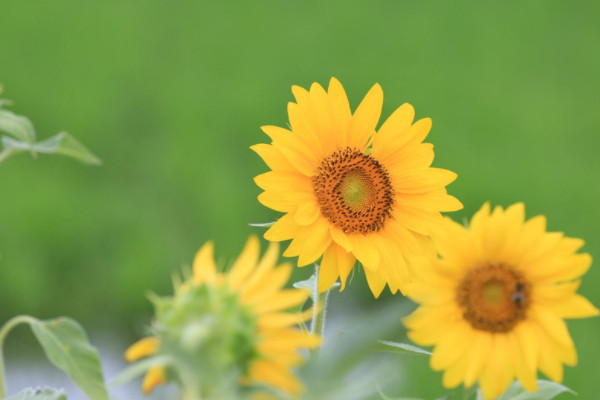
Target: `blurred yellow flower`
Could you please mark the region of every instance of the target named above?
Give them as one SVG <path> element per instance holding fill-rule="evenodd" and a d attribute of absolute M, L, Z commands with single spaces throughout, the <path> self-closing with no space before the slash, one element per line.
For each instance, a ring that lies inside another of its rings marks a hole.
<path fill-rule="evenodd" d="M 319 278 L 319 291 L 325 291 L 340 277 L 342 289 L 357 259 L 363 265 L 369 286 L 377 298 L 387 283 L 393 293 L 402 288 L 410 276 L 404 256 L 414 253 L 420 254 L 429 247 L 426 237 L 432 227 L 441 221 L 440 211 L 453 211 L 462 208 L 462 203 L 447 194 L 445 187 L 456 178 L 456 174 L 447 170 L 430 167 L 434 158 L 433 145 L 422 142 L 431 130 L 431 120 L 427 118 L 413 122 L 415 109 L 409 104 L 404 104 L 395 111 L 376 132 L 383 101 L 383 92 L 378 84 L 374 85 L 352 115 L 345 91 L 339 81 L 332 77 L 327 92 L 315 82 L 308 91 L 297 86 L 292 88 L 297 103 L 288 103 L 290 130 L 274 126 L 266 126 L 261 129 L 272 139 L 272 144 L 258 144 L 251 147 L 272 170 L 254 178 L 257 185 L 264 190 L 257 199 L 269 208 L 285 213 L 265 234 L 265 238 L 272 241 L 293 240 L 283 255 L 290 257 L 299 256 L 298 266 L 312 264 L 322 256 Z"/>
<path fill-rule="evenodd" d="M 493 399 L 503 393 L 515 377 L 529 391 L 537 391 L 537 369 L 558 383 L 563 379 L 563 363 L 572 366 L 577 362 L 576 351 L 563 318 L 581 318 L 598 315 L 598 311 L 588 300 L 576 293 L 582 276 L 591 265 L 591 257 L 585 253 L 575 253 L 585 244 L 581 239 L 569 238 L 558 232 L 546 232 L 546 220 L 544 216 L 538 216 L 525 221 L 524 204 L 518 203 L 504 210 L 498 206 L 491 212 L 487 203 L 475 214 L 468 229 L 448 219 L 432 237 L 442 258 L 415 265 L 415 280 L 409 288 L 408 295 L 420 304 L 419 308 L 404 320 L 412 340 L 420 345 L 435 346 L 431 359 L 431 367 L 435 370 L 444 370 L 443 381 L 445 387 L 454 387 L 463 382 L 468 388 L 478 380 L 486 399 Z"/>
<path fill-rule="evenodd" d="M 314 348 L 320 344 L 320 337 L 298 329 L 297 325 L 311 318 L 312 310 L 291 313 L 290 308 L 302 306 L 310 294 L 306 289 L 283 289 L 293 270 L 290 264 L 276 265 L 279 255 L 279 246 L 272 243 L 261 259 L 258 239 L 252 236 L 228 273 L 219 273 L 214 260 L 212 242 L 205 244 L 195 257 L 192 276 L 177 287 L 175 297 L 155 299 L 156 320 L 153 326 L 154 335 L 138 341 L 125 352 L 125 359 L 130 362 L 153 355 L 168 356 L 171 361 L 166 365 L 157 365 L 149 370 L 141 387 L 147 395 L 156 386 L 171 380 L 179 382 L 188 398 L 211 396 L 215 398 L 236 398 L 250 386 L 265 385 L 295 397 L 303 391 L 303 385 L 290 370 L 304 360 L 297 352 L 301 349 Z"/>

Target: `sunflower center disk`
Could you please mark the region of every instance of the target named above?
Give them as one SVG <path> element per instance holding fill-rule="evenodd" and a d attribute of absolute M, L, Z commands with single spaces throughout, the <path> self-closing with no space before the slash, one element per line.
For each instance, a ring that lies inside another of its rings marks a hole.
<path fill-rule="evenodd" d="M 390 216 L 393 203 L 393 191 L 388 173 L 385 169 L 377 160 L 355 148 L 346 148 L 337 151 L 325 158 L 322 162 L 313 178 L 313 186 L 322 214 L 332 223 L 340 228 L 346 233 L 368 233 L 382 229 L 386 220 Z"/>
<path fill-rule="evenodd" d="M 463 311 L 464 318 L 476 329 L 497 333 L 505 333 L 511 331 L 517 323 L 525 318 L 527 309 L 530 303 L 531 286 L 523 278 L 520 273 L 504 266 L 493 265 L 478 268 L 468 272 L 461 282 L 457 289 L 457 300 Z"/>

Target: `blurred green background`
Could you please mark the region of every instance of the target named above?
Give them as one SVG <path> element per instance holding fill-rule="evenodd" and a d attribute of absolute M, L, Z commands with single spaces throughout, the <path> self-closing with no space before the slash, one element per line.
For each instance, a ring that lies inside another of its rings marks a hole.
<path fill-rule="evenodd" d="M 600 2 L 572 2 L 552 0 L 484 2 L 468 1 L 249 1 L 37 1 L 5 0 L 0 3 L 0 81 L 5 87 L 5 96 L 16 102 L 11 109 L 32 119 L 41 139 L 66 129 L 105 161 L 102 167 L 88 167 L 58 156 L 43 156 L 36 160 L 21 154 L 0 165 L 0 321 L 22 312 L 41 317 L 71 315 L 91 330 L 112 330 L 128 340 L 140 335 L 151 314 L 147 292 L 170 293 L 171 274 L 190 261 L 202 242 L 213 239 L 224 264 L 238 253 L 249 234 L 260 231 L 247 223 L 273 221 L 278 214 L 259 205 L 252 177 L 267 169 L 248 146 L 268 139 L 258 128 L 266 124 L 285 125 L 291 84 L 327 83 L 332 75 L 342 80 L 354 108 L 372 84 L 379 81 L 385 92 L 384 117 L 405 101 L 414 104 L 418 117 L 431 116 L 435 124 L 429 139 L 436 147 L 436 165 L 457 171 L 459 178 L 448 190 L 464 202 L 465 210 L 452 214 L 458 220 L 471 215 L 485 200 L 501 206 L 524 200 L 529 215 L 547 214 L 550 228 L 587 240 L 586 250 L 600 260 L 600 232 L 595 224 L 599 219 L 600 125 Z M 567 368 L 565 382 L 586 399 L 596 398 L 599 390 L 600 318 L 568 322 L 581 356 L 578 368 Z M 426 359 L 406 357 L 406 377 L 400 394 L 431 398 L 443 394 L 440 375 L 429 371 Z M 359 272 L 348 291 L 334 295 L 332 301 L 357 308 L 377 309 Z M 593 266 L 579 291 L 600 306 L 600 270 Z M 385 295 L 381 301 L 402 303 L 403 299 Z"/>

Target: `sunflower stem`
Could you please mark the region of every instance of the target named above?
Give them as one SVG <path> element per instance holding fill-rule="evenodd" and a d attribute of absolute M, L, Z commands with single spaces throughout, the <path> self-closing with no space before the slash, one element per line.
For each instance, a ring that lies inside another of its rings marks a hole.
<path fill-rule="evenodd" d="M 326 318 L 327 311 L 326 310 L 328 299 L 329 294 L 329 290 L 319 293 L 318 283 L 319 265 L 315 263 L 315 275 L 313 291 L 313 316 L 311 324 L 311 333 L 323 337 L 325 328 Z M 312 351 L 318 354 L 318 348 Z"/>
<path fill-rule="evenodd" d="M 20 315 L 13 318 L 6 322 L 0 330 L 0 398 L 6 398 L 5 371 L 3 349 L 4 341 L 8 334 L 12 329 L 18 325 L 25 323 L 30 323 L 34 320 L 32 317 L 24 315 Z"/>
<path fill-rule="evenodd" d="M 475 396 L 472 396 L 477 393 L 477 387 L 476 385 L 469 388 L 467 388 L 463 386 L 463 400 L 468 400 Z"/>

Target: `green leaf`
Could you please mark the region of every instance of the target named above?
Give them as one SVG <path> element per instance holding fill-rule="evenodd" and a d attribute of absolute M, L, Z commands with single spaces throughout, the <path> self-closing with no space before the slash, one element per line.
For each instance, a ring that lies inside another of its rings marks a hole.
<path fill-rule="evenodd" d="M 258 227 L 267 228 L 272 226 L 276 223 L 274 222 L 269 222 L 267 223 L 251 223 L 248 225 L 254 227 Z"/>
<path fill-rule="evenodd" d="M 28 388 L 21 391 L 17 394 L 6 399 L 7 400 L 67 400 L 67 396 L 62 389 L 47 388 L 41 389 Z"/>
<path fill-rule="evenodd" d="M 15 114 L 9 110 L 0 109 L 0 130 L 12 136 L 21 141 L 28 143 L 34 143 L 36 138 L 35 130 L 30 120 L 26 117 Z"/>
<path fill-rule="evenodd" d="M 576 395 L 574 391 L 563 385 L 555 382 L 544 380 L 538 380 L 538 391 L 533 393 L 528 392 L 522 387 L 518 381 L 516 381 L 509 387 L 505 393 L 500 396 L 497 400 L 550 400 L 562 393 L 567 392 Z M 480 389 L 478 392 L 477 400 L 486 400 Z"/>
<path fill-rule="evenodd" d="M 311 291 L 311 297 L 314 299 L 316 295 L 317 282 L 318 278 L 316 273 L 313 273 L 308 279 L 300 281 L 293 283 L 293 287 L 299 289 L 305 289 Z"/>
<path fill-rule="evenodd" d="M 30 325 L 36 337 L 43 348 L 48 359 L 56 366 L 66 372 L 77 386 L 92 400 L 109 400 L 108 394 L 104 380 L 99 356 L 95 348 L 89 344 L 86 334 L 79 324 L 70 318 L 63 317 L 52 320 L 44 321 L 32 319 Z"/>
<path fill-rule="evenodd" d="M 383 346 L 379 346 L 376 350 L 384 352 L 398 353 L 407 354 L 430 355 L 433 354 L 426 350 L 420 348 L 413 345 L 402 343 L 387 341 L 378 341 Z"/>
<path fill-rule="evenodd" d="M 34 152 L 50 154 L 60 154 L 74 158 L 84 163 L 96 165 L 100 165 L 102 161 L 71 135 L 66 132 L 62 132 L 48 139 L 34 144 L 32 148 Z"/>
<path fill-rule="evenodd" d="M 31 150 L 31 145 L 25 142 L 19 141 L 7 136 L 3 136 L 1 141 L 3 146 L 3 150 L 0 154 L 0 162 L 12 155 L 16 154 L 23 151 Z"/>
<path fill-rule="evenodd" d="M 425 400 L 421 398 L 416 398 L 412 397 L 408 398 L 409 397 L 394 397 L 394 398 L 384 395 L 386 394 L 380 393 L 381 396 L 383 400 Z"/>
<path fill-rule="evenodd" d="M 316 302 L 319 294 L 318 287 L 318 271 L 319 267 L 318 264 L 315 264 L 315 271 L 307 280 L 300 281 L 293 283 L 293 287 L 299 289 L 305 289 L 310 291 L 313 302 Z M 340 282 L 335 282 L 327 291 L 331 290 L 340 286 Z"/>
<path fill-rule="evenodd" d="M 72 136 L 66 132 L 62 132 L 46 140 L 36 143 L 36 133 L 33 125 L 29 119 L 25 117 L 1 108 L 5 104 L 10 104 L 8 100 L 0 99 L 0 132 L 5 132 L 12 137 L 2 137 L 3 150 L 0 154 L 0 162 L 12 155 L 26 150 L 30 151 L 35 156 L 36 152 L 50 154 L 60 154 L 74 158 L 84 163 L 96 165 L 100 165 L 102 161 Z M 0 85 L 0 94 L 3 88 Z"/>
<path fill-rule="evenodd" d="M 377 387 L 379 395 L 380 395 L 383 400 L 423 400 L 425 399 L 410 397 L 391 397 L 387 395 L 378 387 Z M 443 399 L 438 399 L 441 400 L 445 400 Z"/>
<path fill-rule="evenodd" d="M 425 399 L 410 397 L 411 398 L 405 397 L 393 397 L 393 398 L 388 396 L 383 393 L 380 393 L 382 399 L 385 400 L 423 400 Z"/>

